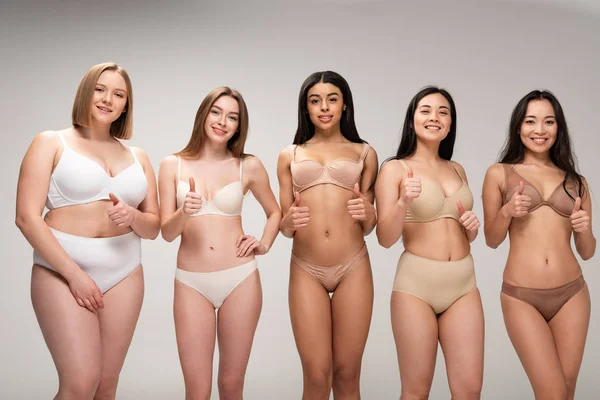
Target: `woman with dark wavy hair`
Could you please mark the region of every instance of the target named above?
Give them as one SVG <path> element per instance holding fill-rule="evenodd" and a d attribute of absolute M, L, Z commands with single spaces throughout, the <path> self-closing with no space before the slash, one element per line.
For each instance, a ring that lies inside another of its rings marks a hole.
<path fill-rule="evenodd" d="M 483 199 L 486 243 L 493 248 L 499 247 L 509 232 L 510 250 L 503 277 L 501 301 L 507 331 L 531 383 L 536 399 L 573 399 L 577 377 L 582 360 L 590 316 L 590 295 L 579 265 L 569 242 L 573 234 L 577 251 L 584 261 L 594 256 L 596 242 L 591 227 L 591 200 L 585 179 L 577 172 L 564 113 L 556 97 L 551 92 L 534 90 L 522 98 L 513 111 L 507 141 L 499 162 L 488 169 L 483 186 Z"/>
<path fill-rule="evenodd" d="M 293 240 L 289 290 L 289 303 L 292 326 L 303 369 L 304 381 L 303 399 L 329 399 L 332 387 L 335 398 L 360 399 L 359 382 L 362 357 L 370 325 L 373 300 L 373 284 L 370 264 L 364 237 L 372 231 L 377 221 L 373 201 L 373 188 L 377 173 L 377 156 L 374 150 L 359 137 L 354 120 L 354 108 L 351 91 L 345 79 L 333 71 L 316 72 L 308 77 L 302 86 L 299 97 L 298 126 L 294 142 L 280 153 L 278 163 L 278 175 L 280 187 L 280 202 L 284 216 L 280 225 L 282 233 Z"/>
<path fill-rule="evenodd" d="M 396 156 L 384 163 L 375 189 L 379 219 L 377 230 L 378 242 L 388 249 L 402 237 L 405 250 L 398 262 L 391 300 L 391 317 L 398 358 L 402 388 L 401 399 L 428 399 L 434 373 L 438 341 L 441 345 L 445 358 L 452 399 L 479 399 L 482 386 L 484 353 L 484 318 L 480 295 L 476 286 L 474 266 L 469 244 L 477 237 L 479 222 L 472 210 L 473 199 L 463 167 L 455 161 L 451 161 L 457 128 L 456 108 L 452 98 L 446 90 L 435 87 L 426 87 L 415 95 L 408 106 L 400 144 Z"/>

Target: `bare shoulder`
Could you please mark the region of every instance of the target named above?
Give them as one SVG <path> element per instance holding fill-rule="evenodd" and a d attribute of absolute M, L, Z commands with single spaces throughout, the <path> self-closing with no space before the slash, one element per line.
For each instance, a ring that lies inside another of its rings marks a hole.
<path fill-rule="evenodd" d="M 380 169 L 380 175 L 384 175 L 392 177 L 400 177 L 406 174 L 405 168 L 401 161 L 397 159 L 389 159 L 384 161 Z"/>
<path fill-rule="evenodd" d="M 138 159 L 139 160 L 143 162 L 149 163 L 149 159 L 145 151 L 142 149 L 138 147 L 132 146 L 130 146 L 130 148 Z"/>
<path fill-rule="evenodd" d="M 45 147 L 50 146 L 55 150 L 60 146 L 60 142 L 59 131 L 44 131 L 37 134 L 32 141 L 32 145 L 41 146 Z"/>
<path fill-rule="evenodd" d="M 494 182 L 499 182 L 504 179 L 504 167 L 502 163 L 496 163 L 487 168 L 487 172 L 486 170 L 485 180 L 490 180 Z"/>
<path fill-rule="evenodd" d="M 177 163 L 178 157 L 175 155 L 169 155 L 161 160 L 159 168 L 163 171 L 169 171 L 173 170 L 174 171 L 177 167 Z"/>
<path fill-rule="evenodd" d="M 293 152 L 295 145 L 289 145 L 280 151 L 280 152 L 278 156 L 278 164 L 282 163 L 289 164 L 291 161 Z"/>
<path fill-rule="evenodd" d="M 265 169 L 262 163 L 259 158 L 253 155 L 248 154 L 244 156 L 242 160 L 243 164 L 242 168 L 244 173 L 248 172 L 249 173 L 253 173 L 264 170 Z"/>

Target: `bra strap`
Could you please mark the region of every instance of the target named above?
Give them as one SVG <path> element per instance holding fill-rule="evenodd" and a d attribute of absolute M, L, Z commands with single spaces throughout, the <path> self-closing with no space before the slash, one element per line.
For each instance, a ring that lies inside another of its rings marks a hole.
<path fill-rule="evenodd" d="M 181 163 L 181 158 L 179 156 L 175 156 L 177 157 L 177 162 L 178 166 L 177 171 L 177 182 L 181 181 L 180 180 Z"/>
<path fill-rule="evenodd" d="M 66 142 L 64 138 L 63 137 L 62 132 L 58 131 L 57 134 L 63 146 L 63 147 L 68 149 L 69 147 Z"/>
<path fill-rule="evenodd" d="M 400 163 L 404 168 L 408 173 L 408 166 L 405 162 L 404 160 L 398 159 L 398 160 Z"/>
<path fill-rule="evenodd" d="M 366 143 L 364 143 L 363 148 L 361 155 L 360 160 L 364 160 L 366 157 L 369 151 L 370 147 L 370 145 Z"/>
<path fill-rule="evenodd" d="M 132 154 L 135 161 L 139 163 L 139 162 L 136 156 L 134 151 L 133 151 L 132 147 L 128 146 L 127 146 Z"/>

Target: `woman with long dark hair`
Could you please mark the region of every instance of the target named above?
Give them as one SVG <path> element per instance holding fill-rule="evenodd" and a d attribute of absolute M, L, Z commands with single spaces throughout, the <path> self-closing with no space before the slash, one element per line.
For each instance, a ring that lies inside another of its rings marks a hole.
<path fill-rule="evenodd" d="M 280 202 L 284 216 L 280 225 L 282 233 L 293 240 L 289 290 L 289 303 L 292 326 L 302 364 L 304 380 L 303 399 L 328 399 L 332 388 L 335 398 L 360 399 L 359 386 L 361 363 L 371 320 L 373 297 L 373 284 L 370 263 L 364 238 L 377 224 L 373 202 L 373 187 L 377 173 L 377 156 L 374 150 L 359 137 L 354 120 L 354 106 L 351 91 L 345 79 L 335 72 L 327 71 L 310 74 L 301 87 L 298 106 L 298 126 L 293 144 L 280 153 L 278 163 L 278 175 L 280 187 Z"/>
<path fill-rule="evenodd" d="M 219 361 L 218 390 L 221 399 L 242 399 L 244 379 L 254 336 L 262 306 L 262 289 L 255 256 L 267 254 L 277 235 L 281 214 L 274 195 L 270 187 L 268 175 L 259 158 L 243 153 L 248 131 L 248 110 L 240 93 L 227 87 L 219 87 L 209 93 L 198 108 L 190 140 L 183 150 L 164 159 L 161 163 L 159 177 L 161 228 L 163 238 L 170 242 L 181 235 L 175 276 L 174 313 L 178 350 L 186 388 L 186 399 L 206 399 L 211 397 L 213 359 L 216 337 L 219 343 Z M 263 208 L 267 218 L 261 240 L 243 232 L 241 216 L 244 196 L 250 190 Z"/>
<path fill-rule="evenodd" d="M 402 391 L 401 399 L 419 399 L 428 398 L 434 372 L 438 340 L 445 357 L 450 390 L 453 399 L 478 399 L 482 388 L 484 343 L 484 318 L 480 295 L 476 285 L 473 260 L 470 253 L 470 244 L 477 236 L 479 221 L 472 211 L 473 199 L 464 170 L 460 164 L 451 160 L 457 129 L 457 116 L 454 101 L 446 90 L 435 87 L 425 87 L 413 97 L 406 112 L 401 141 L 396 156 L 383 163 L 375 189 L 378 213 L 377 235 L 380 244 L 388 249 L 402 237 L 405 250 L 398 262 L 391 300 L 391 317 L 399 364 Z"/>
<path fill-rule="evenodd" d="M 595 254 L 596 241 L 591 230 L 591 200 L 586 181 L 577 171 L 565 117 L 561 105 L 553 94 L 547 91 L 534 90 L 520 100 L 512 113 L 506 145 L 501 154 L 500 162 L 489 167 L 484 181 L 483 199 L 486 243 L 493 248 L 499 247 L 509 233 L 510 250 L 503 277 L 501 301 L 507 331 L 531 383 L 536 398 L 573 399 L 577 377 L 582 360 L 590 316 L 590 295 L 579 264 L 569 243 L 573 234 L 576 250 L 584 261 Z"/>

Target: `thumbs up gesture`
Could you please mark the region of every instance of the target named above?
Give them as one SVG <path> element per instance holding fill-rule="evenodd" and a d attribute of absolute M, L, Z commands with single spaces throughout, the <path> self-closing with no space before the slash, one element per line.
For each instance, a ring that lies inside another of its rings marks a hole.
<path fill-rule="evenodd" d="M 589 215 L 586 211 L 581 209 L 581 198 L 577 197 L 575 201 L 574 207 L 570 218 L 573 229 L 576 232 L 584 232 L 590 229 L 590 219 Z"/>
<path fill-rule="evenodd" d="M 354 184 L 353 191 L 354 198 L 349 200 L 347 203 L 348 211 L 354 220 L 359 221 L 363 221 L 368 219 L 373 216 L 375 212 L 374 207 L 365 197 L 360 191 L 358 182 Z"/>
<path fill-rule="evenodd" d="M 306 227 L 310 221 L 310 217 L 309 208 L 305 206 L 300 206 L 301 199 L 299 192 L 294 192 L 294 201 L 292 205 L 288 210 L 286 214 L 282 219 L 280 226 L 281 226 L 282 230 L 295 230 Z"/>
<path fill-rule="evenodd" d="M 186 195 L 184 202 L 182 206 L 184 215 L 189 216 L 194 214 L 200 210 L 202 206 L 202 196 L 195 191 L 195 183 L 194 179 L 190 176 L 189 183 L 190 189 Z"/>
<path fill-rule="evenodd" d="M 109 193 L 109 197 L 113 205 L 107 209 L 107 214 L 111 221 L 119 227 L 128 227 L 132 224 L 134 217 L 134 209 L 130 206 L 118 199 L 113 193 Z"/>
<path fill-rule="evenodd" d="M 459 221 L 466 231 L 476 231 L 480 227 L 480 223 L 476 215 L 470 210 L 466 210 L 459 199 L 456 203 L 459 215 Z"/>
<path fill-rule="evenodd" d="M 407 167 L 407 176 L 401 180 L 400 187 L 400 197 L 399 201 L 407 206 L 411 204 L 414 198 L 418 198 L 420 196 L 422 188 L 421 180 L 418 178 L 414 178 L 413 171 L 411 167 Z"/>
<path fill-rule="evenodd" d="M 514 193 L 509 202 L 504 206 L 508 214 L 512 217 L 518 218 L 524 216 L 528 214 L 528 210 L 531 205 L 531 198 L 528 196 L 523 194 L 524 190 L 524 182 L 520 180 L 518 190 Z"/>

